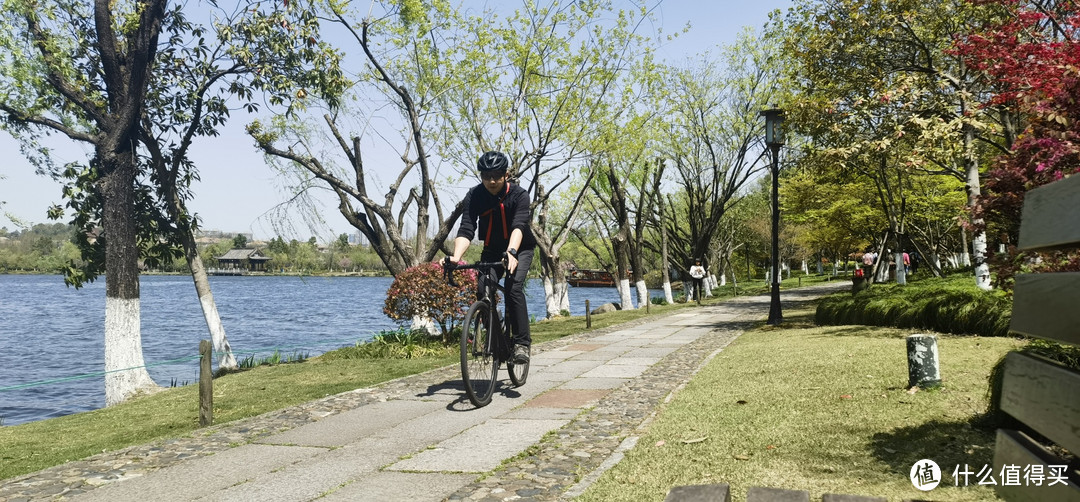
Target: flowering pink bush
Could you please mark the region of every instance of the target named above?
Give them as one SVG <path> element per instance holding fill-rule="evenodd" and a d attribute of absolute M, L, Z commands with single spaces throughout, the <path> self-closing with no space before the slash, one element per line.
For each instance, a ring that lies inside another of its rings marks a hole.
<path fill-rule="evenodd" d="M 383 312 L 392 319 L 402 324 L 412 321 L 414 317 L 430 318 L 440 326 L 444 340 L 455 326 L 463 319 L 469 307 L 476 299 L 477 275 L 475 270 L 455 271 L 454 276 L 457 287 L 450 286 L 445 279 L 441 263 L 435 262 L 414 266 L 397 275 L 388 290 Z"/>

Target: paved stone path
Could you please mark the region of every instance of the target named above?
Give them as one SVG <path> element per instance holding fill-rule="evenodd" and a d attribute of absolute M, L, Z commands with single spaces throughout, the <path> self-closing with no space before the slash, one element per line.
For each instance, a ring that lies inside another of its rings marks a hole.
<path fill-rule="evenodd" d="M 185 500 L 273 501 L 342 500 L 454 500 L 481 501 L 570 499 L 580 494 L 635 444 L 637 431 L 650 421 L 658 406 L 684 385 L 702 365 L 768 312 L 768 296 L 743 297 L 708 307 L 686 309 L 661 318 L 650 318 L 536 345 L 527 384 L 514 390 L 505 377 L 490 405 L 475 410 L 465 397 L 456 365 L 242 420 L 196 431 L 190 436 L 105 453 L 1 482 L 0 501 L 52 500 L 106 501 Z M 821 286 L 783 291 L 784 303 L 806 301 L 849 286 L 846 280 Z"/>

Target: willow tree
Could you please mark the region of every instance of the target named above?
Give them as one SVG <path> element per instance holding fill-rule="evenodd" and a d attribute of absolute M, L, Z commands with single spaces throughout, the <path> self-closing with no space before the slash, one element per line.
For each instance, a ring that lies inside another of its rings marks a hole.
<path fill-rule="evenodd" d="M 417 264 L 431 261 L 444 247 L 445 241 L 463 210 L 462 202 L 443 205 L 437 184 L 439 168 L 431 153 L 432 136 L 440 134 L 429 127 L 440 108 L 439 95 L 449 89 L 469 86 L 470 64 L 459 55 L 458 25 L 462 17 L 443 0 L 426 4 L 405 2 L 379 6 L 385 9 L 375 14 L 350 10 L 347 5 L 332 3 L 325 15 L 347 34 L 348 43 L 338 49 L 355 49 L 361 69 L 351 80 L 352 92 L 339 107 L 334 107 L 317 119 L 310 116 L 280 116 L 270 123 L 253 122 L 247 129 L 267 158 L 281 169 L 294 192 L 291 201 L 308 205 L 313 191 L 329 190 L 337 200 L 339 214 L 365 237 L 393 276 Z M 372 120 L 389 123 L 387 127 L 370 127 Z M 387 173 L 392 173 L 385 185 L 378 180 Z"/>
<path fill-rule="evenodd" d="M 472 18 L 470 31 L 476 42 L 469 45 L 468 60 L 474 63 L 469 72 L 481 76 L 477 87 L 456 89 L 446 93 L 451 112 L 444 130 L 457 132 L 449 137 L 442 151 L 449 157 L 471 162 L 476 152 L 499 148 L 510 153 L 514 166 L 512 170 L 530 193 L 535 218 L 530 226 L 539 246 L 538 258 L 546 295 L 547 314 L 552 317 L 570 308 L 565 265 L 560 253 L 576 225 L 593 174 L 591 157 L 605 153 L 610 127 L 633 108 L 636 85 L 652 64 L 652 43 L 639 32 L 650 12 L 645 2 L 632 2 L 631 8 L 617 9 L 609 2 L 591 0 L 582 2 L 525 2 L 502 20 L 497 10 Z M 564 211 L 557 211 L 555 202 L 560 191 L 569 192 Z"/>
<path fill-rule="evenodd" d="M 763 144 L 763 124 L 758 112 L 771 106 L 778 97 L 777 90 L 778 65 L 769 55 L 774 49 L 769 40 L 745 30 L 733 45 L 724 48 L 716 59 L 702 58 L 696 65 L 673 72 L 668 83 L 669 114 L 661 150 L 670 163 L 668 170 L 674 176 L 675 196 L 669 198 L 668 207 L 672 209 L 667 216 L 668 233 L 674 244 L 672 251 L 683 272 L 687 271 L 692 258 L 705 258 L 725 212 L 738 198 L 742 189 L 768 167 Z"/>

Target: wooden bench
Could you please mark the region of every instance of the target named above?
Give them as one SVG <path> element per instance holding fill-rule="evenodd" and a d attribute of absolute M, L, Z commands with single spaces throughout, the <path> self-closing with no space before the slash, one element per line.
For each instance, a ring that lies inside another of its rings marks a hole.
<path fill-rule="evenodd" d="M 717 484 L 676 486 L 670 489 L 664 502 L 730 502 L 731 498 L 729 485 L 722 483 Z M 747 490 L 746 502 L 810 502 L 810 493 L 802 490 L 791 490 L 761 487 L 752 487 Z M 833 494 L 824 494 L 821 502 L 886 502 L 886 498 Z"/>
<path fill-rule="evenodd" d="M 1080 374 L 1057 363 L 1035 356 L 1014 352 L 1007 355 L 1001 399 L 1002 410 L 1076 456 L 1080 456 Z M 1080 272 L 1020 274 L 1016 279 L 1011 330 L 1024 335 L 1074 345 L 1080 344 Z M 994 473 L 998 479 L 997 492 L 1008 501 L 1080 501 L 1080 490 L 1077 473 L 1067 467 L 1063 469 L 1071 477 L 1065 482 L 1055 479 L 1054 486 L 1048 486 L 1051 466 L 1065 466 L 1067 462 L 1050 452 L 1023 432 L 1012 430 L 998 430 L 994 459 Z M 1080 174 L 1069 178 L 1032 190 L 1025 197 L 1021 223 L 1019 249 L 1026 251 L 1080 247 Z M 1046 478 L 1039 487 L 1023 475 L 1024 469 L 1041 469 Z M 1018 468 L 1021 472 L 1018 482 L 1005 485 L 1000 475 L 1007 465 L 1010 472 Z"/>

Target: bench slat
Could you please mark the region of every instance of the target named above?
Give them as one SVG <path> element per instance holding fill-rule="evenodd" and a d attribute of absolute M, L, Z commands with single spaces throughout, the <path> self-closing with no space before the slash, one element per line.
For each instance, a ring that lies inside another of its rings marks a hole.
<path fill-rule="evenodd" d="M 1017 276 L 1014 292 L 1014 302 L 1010 330 L 1029 336 L 1053 340 L 1080 346 L 1080 272 L 1063 272 L 1061 273 L 1023 274 Z"/>
<path fill-rule="evenodd" d="M 1017 431 L 998 429 L 997 434 L 994 461 L 994 472 L 999 474 L 1004 465 L 1018 466 L 1021 470 L 1027 466 L 1040 464 L 1044 466 L 1044 473 L 1049 473 L 1048 465 L 1065 465 L 1064 461 L 1053 456 L 1024 434 Z M 1051 481 L 1044 481 L 1042 486 L 1025 485 L 1022 477 L 1019 486 L 1003 486 L 999 478 L 996 490 L 999 496 L 1011 502 L 1080 502 L 1080 487 L 1075 479 L 1071 479 L 1065 484 L 1048 485 Z"/>
<path fill-rule="evenodd" d="M 1001 395 L 1001 409 L 1071 452 L 1080 452 L 1080 384 L 1080 374 L 1053 362 L 1021 353 L 1013 352 L 1006 357 Z"/>
<path fill-rule="evenodd" d="M 1080 243 L 1080 176 L 1075 175 L 1037 188 L 1026 193 L 1022 213 L 1019 248 L 1023 250 L 1042 250 L 1067 247 Z"/>

